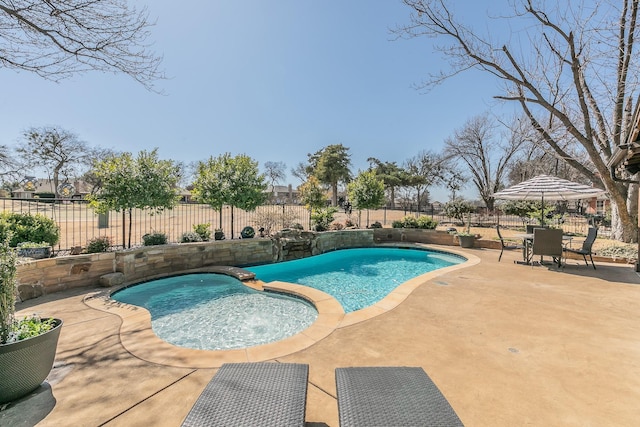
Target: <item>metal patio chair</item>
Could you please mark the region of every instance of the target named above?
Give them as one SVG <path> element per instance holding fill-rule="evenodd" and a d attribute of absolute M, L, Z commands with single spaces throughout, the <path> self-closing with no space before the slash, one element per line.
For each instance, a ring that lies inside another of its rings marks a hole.
<path fill-rule="evenodd" d="M 564 248 L 564 252 L 568 252 L 582 255 L 587 266 L 588 266 L 588 262 L 585 256 L 589 255 L 593 268 L 596 269 L 592 256 L 592 247 L 596 239 L 597 235 L 597 228 L 593 227 L 589 227 L 588 234 L 581 248 L 577 249 L 569 248 Z"/>
<path fill-rule="evenodd" d="M 563 242 L 563 229 L 556 229 L 536 228 L 532 231 L 534 235 L 533 239 L 531 256 L 541 255 L 541 261 L 543 256 L 551 256 L 556 264 L 560 267 L 562 266 Z"/>

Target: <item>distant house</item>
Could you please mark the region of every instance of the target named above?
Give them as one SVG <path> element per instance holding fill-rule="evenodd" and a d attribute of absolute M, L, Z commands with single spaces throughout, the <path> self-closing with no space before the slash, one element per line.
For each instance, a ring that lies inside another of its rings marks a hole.
<path fill-rule="evenodd" d="M 56 195 L 53 180 L 38 178 L 27 180 L 18 188 L 12 190 L 11 193 L 12 198 L 25 199 L 35 198 L 45 194 Z M 82 180 L 76 180 L 72 182 L 66 181 L 62 181 L 58 184 L 65 198 L 76 199 L 82 199 L 90 193 L 90 186 Z"/>
<path fill-rule="evenodd" d="M 290 183 L 288 186 L 277 185 L 273 186 L 269 185 L 265 191 L 265 193 L 269 194 L 269 201 L 274 204 L 299 204 L 299 193 L 296 188 L 295 190 Z"/>

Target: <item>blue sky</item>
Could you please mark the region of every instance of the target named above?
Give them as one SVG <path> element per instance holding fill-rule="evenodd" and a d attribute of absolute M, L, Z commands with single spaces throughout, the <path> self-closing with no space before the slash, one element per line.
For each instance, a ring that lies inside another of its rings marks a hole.
<path fill-rule="evenodd" d="M 472 116 L 500 108 L 491 97 L 499 92 L 495 81 L 477 72 L 465 73 L 426 93 L 413 88 L 431 74 L 447 68 L 431 39 L 395 40 L 389 29 L 408 22 L 410 10 L 398 1 L 335 0 L 221 1 L 201 1 L 196 8 L 177 1 L 157 0 L 147 3 L 151 16 L 158 20 L 152 31 L 155 50 L 164 56 L 163 67 L 169 79 L 156 83 L 165 95 L 150 92 L 126 76 L 93 72 L 55 83 L 27 73 L 0 68 L 3 90 L 0 106 L 0 144 L 16 145 L 23 129 L 54 124 L 75 133 L 90 144 L 133 153 L 158 147 L 160 156 L 188 163 L 224 153 L 247 154 L 260 162 L 283 161 L 289 170 L 325 145 L 340 143 L 350 148 L 354 173 L 368 167 L 368 156 L 400 163 L 424 149 L 439 151 L 445 138 Z M 485 15 L 487 0 L 457 7 L 464 18 Z M 446 201 L 448 196 L 443 189 L 431 188 L 433 200 Z M 290 175 L 286 181 L 296 186 L 301 182 Z M 469 186 L 464 193 L 475 199 L 475 192 Z"/>

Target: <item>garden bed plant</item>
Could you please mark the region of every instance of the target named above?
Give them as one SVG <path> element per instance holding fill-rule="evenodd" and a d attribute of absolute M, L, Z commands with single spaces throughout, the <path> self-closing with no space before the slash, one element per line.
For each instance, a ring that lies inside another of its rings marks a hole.
<path fill-rule="evenodd" d="M 26 317 L 22 319 L 16 319 L 15 312 L 17 259 L 16 250 L 10 246 L 11 233 L 0 240 L 0 396 L 0 404 L 13 401 L 26 395 L 39 387 L 52 369 L 62 322 L 62 320 L 53 318 L 43 319 L 38 316 Z"/>
<path fill-rule="evenodd" d="M 39 335 L 50 330 L 55 326 L 53 319 L 41 319 L 37 316 L 27 317 L 20 319 L 16 319 L 15 314 L 16 290 L 15 291 L 17 257 L 15 249 L 9 247 L 9 238 L 5 238 L 0 244 L 0 344 L 7 344 Z"/>

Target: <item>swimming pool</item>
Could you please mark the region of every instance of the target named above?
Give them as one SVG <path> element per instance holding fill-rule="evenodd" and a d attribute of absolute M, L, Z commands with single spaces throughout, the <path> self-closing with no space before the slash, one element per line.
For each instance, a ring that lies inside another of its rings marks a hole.
<path fill-rule="evenodd" d="M 299 298 L 268 292 L 260 292 L 245 286 L 236 278 L 220 274 L 208 273 L 196 273 L 176 276 L 150 281 L 118 291 L 110 296 L 114 300 L 142 307 L 150 311 L 153 332 L 160 338 L 167 342 L 182 347 L 209 350 L 220 350 L 244 348 L 276 341 L 289 337 L 307 328 L 316 320 L 318 313 L 313 305 Z"/>
<path fill-rule="evenodd" d="M 265 282 L 280 281 L 300 284 L 318 289 L 331 295 L 339 301 L 345 312 L 352 312 L 372 305 L 381 300 L 399 285 L 413 278 L 431 271 L 465 262 L 464 257 L 449 253 L 429 250 L 395 248 L 361 248 L 357 249 L 344 249 L 302 259 L 245 268 L 256 274 L 256 278 Z"/>

